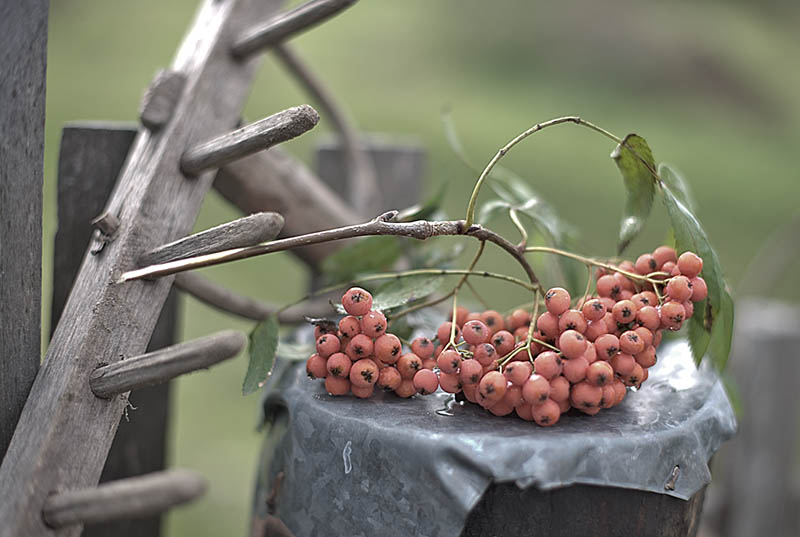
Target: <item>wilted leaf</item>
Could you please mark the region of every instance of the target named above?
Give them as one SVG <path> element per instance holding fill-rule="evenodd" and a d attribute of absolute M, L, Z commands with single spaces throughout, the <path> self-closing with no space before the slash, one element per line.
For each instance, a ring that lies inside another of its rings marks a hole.
<path fill-rule="evenodd" d="M 706 282 L 708 289 L 708 305 L 701 307 L 701 303 L 695 304 L 695 315 L 690 322 L 690 341 L 695 359 L 698 363 L 702 358 L 705 351 L 710 346 L 713 361 L 716 368 L 720 371 L 725 367 L 729 354 L 733 328 L 733 303 L 724 281 L 722 270 L 718 257 L 708 241 L 707 235 L 694 215 L 672 192 L 668 186 L 662 184 L 663 199 L 671 222 L 677 248 L 679 253 L 689 250 L 700 256 L 704 263 L 701 275 Z"/>
<path fill-rule="evenodd" d="M 330 280 L 335 282 L 352 280 L 355 275 L 365 273 L 377 272 L 389 269 L 402 254 L 400 243 L 398 238 L 391 236 L 373 236 L 362 239 L 355 243 L 339 250 L 326 258 L 322 264 L 322 271 Z"/>
<path fill-rule="evenodd" d="M 250 335 L 249 354 L 249 362 L 247 372 L 243 384 L 243 395 L 247 395 L 262 387 L 273 365 L 278 342 L 279 321 L 276 314 L 272 314 L 254 328 Z"/>
<path fill-rule="evenodd" d="M 438 290 L 441 286 L 445 276 L 441 275 L 425 275 L 421 276 L 416 276 L 397 278 L 383 285 L 374 292 L 373 297 L 373 309 L 385 312 L 391 309 L 428 296 Z"/>
<path fill-rule="evenodd" d="M 635 134 L 628 134 L 623 141 L 623 144 L 617 145 L 611 155 L 622 174 L 627 195 L 626 203 L 620 228 L 618 247 L 618 254 L 623 252 L 642 229 L 651 209 L 655 190 L 656 168 L 652 153 L 646 141 L 641 137 Z"/>

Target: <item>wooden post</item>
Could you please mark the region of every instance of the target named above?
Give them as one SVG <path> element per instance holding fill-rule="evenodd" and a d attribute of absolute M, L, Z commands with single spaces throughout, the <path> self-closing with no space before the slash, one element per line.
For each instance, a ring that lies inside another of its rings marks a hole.
<path fill-rule="evenodd" d="M 40 344 L 42 195 L 45 109 L 45 88 L 48 0 L 32 0 L 28 2 L 4 2 L 0 10 L 0 136 L 0 296 L 0 461 L 5 454 L 38 369 L 41 356 Z"/>
<path fill-rule="evenodd" d="M 71 123 L 62 130 L 58 175 L 58 228 L 55 239 L 51 333 L 55 330 L 68 295 L 93 234 L 92 217 L 101 213 L 112 190 L 137 132 L 136 125 L 96 122 Z M 100 479 L 105 482 L 163 470 L 165 466 L 170 384 L 165 384 L 136 391 L 129 396 L 130 402 L 137 410 L 128 413 L 128 418 L 121 421 Z M 126 537 L 145 535 L 157 537 L 160 533 L 161 516 L 155 515 L 135 520 L 124 520 L 87 526 L 83 537 L 101 537 L 111 535 Z M 166 302 L 148 346 L 148 351 L 153 351 L 174 343 L 178 316 L 178 302 L 176 292 L 172 291 Z"/>

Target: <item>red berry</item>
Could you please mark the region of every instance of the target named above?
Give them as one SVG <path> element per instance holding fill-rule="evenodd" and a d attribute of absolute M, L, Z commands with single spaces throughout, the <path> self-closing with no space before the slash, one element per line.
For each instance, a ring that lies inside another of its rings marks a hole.
<path fill-rule="evenodd" d="M 596 321 L 602 319 L 606 312 L 606 308 L 600 299 L 591 299 L 584 304 L 581 310 L 584 318 L 589 321 Z"/>
<path fill-rule="evenodd" d="M 477 346 L 473 356 L 484 368 L 488 366 L 497 359 L 498 355 L 494 346 L 490 344 L 486 343 Z"/>
<path fill-rule="evenodd" d="M 361 333 L 361 322 L 356 316 L 349 315 L 342 318 L 339 323 L 338 327 L 340 332 L 345 336 L 351 338 L 357 334 Z"/>
<path fill-rule="evenodd" d="M 682 303 L 683 308 L 684 306 L 685 315 L 684 319 L 688 319 L 692 317 L 694 310 L 694 306 L 692 302 L 688 301 Z"/>
<path fill-rule="evenodd" d="M 442 372 L 449 374 L 454 374 L 458 372 L 462 359 L 460 355 L 456 350 L 449 349 L 442 352 L 437 360 L 437 365 Z"/>
<path fill-rule="evenodd" d="M 460 367 L 459 376 L 460 379 L 463 384 L 477 384 L 480 380 L 482 375 L 483 367 L 480 362 L 473 358 L 469 359 L 463 360 Z"/>
<path fill-rule="evenodd" d="M 456 307 L 456 325 L 460 327 L 467 322 L 467 318 L 470 313 L 468 309 L 462 306 Z"/>
<path fill-rule="evenodd" d="M 526 340 L 529 330 L 529 326 L 520 326 L 512 333 L 516 341 L 522 341 Z"/>
<path fill-rule="evenodd" d="M 617 393 L 612 383 L 608 383 L 602 387 L 602 397 L 599 406 L 602 408 L 607 409 L 612 407 L 616 405 Z"/>
<path fill-rule="evenodd" d="M 491 334 L 495 334 L 496 332 L 504 329 L 505 325 L 504 320 L 501 314 L 496 311 L 492 310 L 488 310 L 481 313 L 480 320 L 488 327 Z"/>
<path fill-rule="evenodd" d="M 504 397 L 507 387 L 507 380 L 499 371 L 493 371 L 486 374 L 479 383 L 479 399 L 489 403 L 496 402 Z"/>
<path fill-rule="evenodd" d="M 609 297 L 615 299 L 618 297 L 622 289 L 612 274 L 607 274 L 602 276 L 597 280 L 596 285 L 597 292 L 600 297 Z"/>
<path fill-rule="evenodd" d="M 634 355 L 635 360 L 641 367 L 646 369 L 656 364 L 657 360 L 656 351 L 653 346 L 649 346 L 638 354 Z"/>
<path fill-rule="evenodd" d="M 431 358 L 423 360 L 422 359 L 422 364 L 423 368 L 430 370 L 434 370 L 438 365 L 435 359 Z"/>
<path fill-rule="evenodd" d="M 393 364 L 397 362 L 402 352 L 402 343 L 396 335 L 390 333 L 386 333 L 376 339 L 373 346 L 373 351 L 376 358 L 386 364 Z"/>
<path fill-rule="evenodd" d="M 448 393 L 457 393 L 463 390 L 463 385 L 457 373 L 456 374 L 440 373 L 439 378 L 439 383 L 442 388 L 442 390 Z"/>
<path fill-rule="evenodd" d="M 635 270 L 638 274 L 645 275 L 654 272 L 658 269 L 659 265 L 656 259 L 653 255 L 649 254 L 642 254 L 636 261 L 634 266 Z"/>
<path fill-rule="evenodd" d="M 633 355 L 643 351 L 646 345 L 636 332 L 632 330 L 629 330 L 622 333 L 619 338 L 621 351 L 624 353 Z"/>
<path fill-rule="evenodd" d="M 587 340 L 582 334 L 574 330 L 567 330 L 560 335 L 558 346 L 565 358 L 570 359 L 577 358 L 583 355 L 587 346 Z"/>
<path fill-rule="evenodd" d="M 570 394 L 570 399 L 573 407 L 583 410 L 597 408 L 602 398 L 602 390 L 600 387 L 589 384 L 586 380 L 572 386 Z"/>
<path fill-rule="evenodd" d="M 530 378 L 532 371 L 532 366 L 529 362 L 515 361 L 511 361 L 504 369 L 503 374 L 509 382 L 516 386 L 522 386 Z"/>
<path fill-rule="evenodd" d="M 561 414 L 560 406 L 555 402 L 549 399 L 539 405 L 533 406 L 532 411 L 532 415 L 535 422 L 540 426 L 547 427 L 555 425 L 558 421 Z"/>
<path fill-rule="evenodd" d="M 686 276 L 687 278 L 691 279 L 699 275 L 702 270 L 703 264 L 703 260 L 698 256 L 692 252 L 685 252 L 678 258 L 677 265 L 682 275 Z"/>
<path fill-rule="evenodd" d="M 587 371 L 590 365 L 587 359 L 582 356 L 577 358 L 566 360 L 563 363 L 562 373 L 563 377 L 573 384 L 581 381 L 586 377 Z"/>
<path fill-rule="evenodd" d="M 387 326 L 387 322 L 385 317 L 380 311 L 370 311 L 361 318 L 361 332 L 374 339 L 384 334 Z"/>
<path fill-rule="evenodd" d="M 327 358 L 340 350 L 340 342 L 337 336 L 330 334 L 324 334 L 316 340 L 316 347 L 317 353 L 324 358 Z"/>
<path fill-rule="evenodd" d="M 525 401 L 532 404 L 539 404 L 545 401 L 550 396 L 551 388 L 550 384 L 547 379 L 540 375 L 535 374 L 530 376 L 522 386 L 522 396 Z"/>
<path fill-rule="evenodd" d="M 643 326 L 639 326 L 634 331 L 644 343 L 645 347 L 652 345 L 654 340 L 653 332 Z"/>
<path fill-rule="evenodd" d="M 364 387 L 353 385 L 351 382 L 351 391 L 353 395 L 359 398 L 365 399 L 371 397 L 374 393 L 374 385 L 371 385 Z"/>
<path fill-rule="evenodd" d="M 609 362 L 615 373 L 623 377 L 630 374 L 634 369 L 636 365 L 635 359 L 630 354 L 618 353 Z"/>
<path fill-rule="evenodd" d="M 609 360 L 615 356 L 620 350 L 620 343 L 618 338 L 612 334 L 606 334 L 597 338 L 594 343 L 595 348 L 599 359 L 604 360 Z"/>
<path fill-rule="evenodd" d="M 534 372 L 549 380 L 562 373 L 562 361 L 558 354 L 552 351 L 545 351 L 538 355 L 534 360 Z"/>
<path fill-rule="evenodd" d="M 524 403 L 522 395 L 522 390 L 521 386 L 513 385 L 507 385 L 507 389 L 505 394 L 503 398 L 500 402 L 509 405 L 513 408 Z"/>
<path fill-rule="evenodd" d="M 380 370 L 378 380 L 376 384 L 377 386 L 386 390 L 396 390 L 400 385 L 403 380 L 396 368 L 391 367 L 387 367 Z"/>
<path fill-rule="evenodd" d="M 659 312 L 654 306 L 644 306 L 637 312 L 636 319 L 641 326 L 651 331 L 657 330 L 661 325 L 661 321 Z"/>
<path fill-rule="evenodd" d="M 553 339 L 559 336 L 558 323 L 558 316 L 546 311 L 538 317 L 536 327 L 547 339 Z"/>
<path fill-rule="evenodd" d="M 631 386 L 637 386 L 643 381 L 644 371 L 642 367 L 636 362 L 633 369 L 630 373 L 621 377 L 624 384 Z"/>
<path fill-rule="evenodd" d="M 682 275 L 680 276 L 675 276 L 669 280 L 666 286 L 666 295 L 671 299 L 677 302 L 683 302 L 688 300 L 692 295 L 692 290 L 689 278 Z"/>
<path fill-rule="evenodd" d="M 412 353 L 408 353 L 400 357 L 396 366 L 398 371 L 403 379 L 412 379 L 416 372 L 422 369 L 422 362 L 419 357 Z"/>
<path fill-rule="evenodd" d="M 419 337 L 412 341 L 411 347 L 411 351 L 423 360 L 425 360 L 433 357 L 435 348 L 432 341 L 426 337 Z"/>
<path fill-rule="evenodd" d="M 607 328 L 607 332 L 611 334 L 615 333 L 617 330 L 617 322 L 614 318 L 612 313 L 610 311 L 603 317 L 603 322 L 605 322 Z"/>
<path fill-rule="evenodd" d="M 533 421 L 532 406 L 530 403 L 523 403 L 523 404 L 516 406 L 515 409 L 517 416 L 526 421 Z"/>
<path fill-rule="evenodd" d="M 352 287 L 342 296 L 342 304 L 346 312 L 351 315 L 358 316 L 364 315 L 370 311 L 372 307 L 373 297 L 368 291 L 358 287 Z"/>
<path fill-rule="evenodd" d="M 417 393 L 417 391 L 411 378 L 403 379 L 400 384 L 395 390 L 395 394 L 403 398 L 408 398 L 412 396 Z"/>
<path fill-rule="evenodd" d="M 436 374 L 432 371 L 426 369 L 422 369 L 416 372 L 412 380 L 418 393 L 425 395 L 435 392 L 439 385 L 439 380 Z"/>
<path fill-rule="evenodd" d="M 637 311 L 636 305 L 630 300 L 621 300 L 615 304 L 612 310 L 613 317 L 617 322 L 626 324 L 631 322 L 635 319 Z"/>
<path fill-rule="evenodd" d="M 349 379 L 330 376 L 325 378 L 325 389 L 330 395 L 339 396 L 346 395 L 351 390 L 351 383 Z"/>
<path fill-rule="evenodd" d="M 612 385 L 617 395 L 617 399 L 615 404 L 620 404 L 624 399 L 627 393 L 627 387 L 619 379 L 615 379 Z"/>
<path fill-rule="evenodd" d="M 509 332 L 504 330 L 500 330 L 493 334 L 491 338 L 491 343 L 495 348 L 499 356 L 504 356 L 513 350 L 515 345 L 515 340 L 513 335 Z"/>
<path fill-rule="evenodd" d="M 619 295 L 621 295 L 623 291 L 627 291 L 631 292 L 635 291 L 635 287 L 632 281 L 622 274 L 618 272 L 613 275 L 615 281 L 621 290 Z M 622 269 L 624 270 L 628 270 L 628 272 L 634 272 L 634 268 L 632 266 L 628 269 Z M 622 265 L 619 267 L 622 268 Z"/>
<path fill-rule="evenodd" d="M 531 314 L 525 310 L 519 309 L 515 309 L 512 313 L 509 318 L 508 328 L 512 332 L 521 327 L 528 325 L 531 321 Z"/>
<path fill-rule="evenodd" d="M 574 330 L 582 334 L 587 330 L 587 322 L 582 313 L 577 310 L 569 310 L 560 315 L 558 327 L 560 332 L 564 332 L 568 330 Z"/>
<path fill-rule="evenodd" d="M 690 299 L 692 302 L 696 302 L 704 300 L 708 294 L 707 284 L 703 278 L 698 276 L 699 277 L 692 278 L 690 281 L 692 292 Z"/>
<path fill-rule="evenodd" d="M 340 352 L 338 352 L 333 354 L 327 359 L 326 368 L 329 374 L 336 377 L 348 378 L 352 363 L 348 356 Z"/>
<path fill-rule="evenodd" d="M 321 379 L 327 377 L 326 359 L 315 353 L 306 361 L 306 372 L 310 379 Z"/>
<path fill-rule="evenodd" d="M 668 261 L 661 267 L 660 271 L 668 274 L 674 276 L 681 274 L 677 267 L 677 262 Z"/>
<path fill-rule="evenodd" d="M 584 358 L 588 361 L 589 364 L 593 363 L 598 359 L 596 348 L 593 342 L 588 342 L 587 345 L 586 350 L 582 356 Z"/>
<path fill-rule="evenodd" d="M 450 340 L 453 323 L 448 321 L 439 326 L 437 330 L 437 338 L 442 345 L 447 344 Z M 454 341 L 457 343 L 461 336 L 460 328 L 456 325 L 455 330 Z"/>
<path fill-rule="evenodd" d="M 369 357 L 373 354 L 374 346 L 372 339 L 364 334 L 356 334 L 350 341 L 345 350 L 345 353 L 354 361 Z"/>
<path fill-rule="evenodd" d="M 497 402 L 486 407 L 489 411 L 491 413 L 496 416 L 505 416 L 510 414 L 514 411 L 514 407 L 504 400 L 501 400 Z"/>
<path fill-rule="evenodd" d="M 565 288 L 556 287 L 548 290 L 545 295 L 545 302 L 548 312 L 549 312 L 556 316 L 560 315 L 568 310 L 570 306 L 571 298 L 569 293 Z"/>
<path fill-rule="evenodd" d="M 474 384 L 463 384 L 462 391 L 464 395 L 467 400 L 473 403 L 478 403 L 477 395 L 478 389 L 478 383 Z"/>
<path fill-rule="evenodd" d="M 349 376 L 350 382 L 355 386 L 365 388 L 374 384 L 378 381 L 379 371 L 377 365 L 370 359 L 361 359 L 352 364 Z"/>
<path fill-rule="evenodd" d="M 550 398 L 557 402 L 568 401 L 570 392 L 570 383 L 564 376 L 557 376 L 549 381 L 550 387 Z"/>
<path fill-rule="evenodd" d="M 660 311 L 661 326 L 669 330 L 679 330 L 685 318 L 685 309 L 681 303 L 670 301 L 661 306 Z"/>
<path fill-rule="evenodd" d="M 677 263 L 678 258 L 676 252 L 673 248 L 666 246 L 660 246 L 654 250 L 652 254 L 656 261 L 659 270 L 663 270 L 664 264 L 668 262 Z"/>
<path fill-rule="evenodd" d="M 589 322 L 586 331 L 584 335 L 588 341 L 592 342 L 596 341 L 599 336 L 603 335 L 608 333 L 608 328 L 604 320 L 599 320 L 597 321 Z"/>
<path fill-rule="evenodd" d="M 602 387 L 612 382 L 614 379 L 614 371 L 612 367 L 608 362 L 602 361 L 597 361 L 589 366 L 586 373 L 586 381 L 593 385 Z"/>
<path fill-rule="evenodd" d="M 482 321 L 475 320 L 465 322 L 462 328 L 462 334 L 465 341 L 471 345 L 476 345 L 487 342 L 490 336 L 489 329 Z"/>

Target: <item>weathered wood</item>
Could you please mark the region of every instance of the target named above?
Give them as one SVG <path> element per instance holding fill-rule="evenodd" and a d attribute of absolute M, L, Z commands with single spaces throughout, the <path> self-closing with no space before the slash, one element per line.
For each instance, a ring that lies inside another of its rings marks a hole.
<path fill-rule="evenodd" d="M 251 28 L 245 32 L 237 39 L 232 48 L 232 53 L 238 58 L 244 58 L 270 47 L 312 27 L 335 15 L 354 4 L 357 0 L 312 0 L 287 12 L 281 14 L 269 20 L 264 24 Z"/>
<path fill-rule="evenodd" d="M 205 368 L 238 355 L 247 343 L 247 338 L 242 332 L 228 330 L 147 353 L 100 367 L 91 372 L 90 385 L 93 392 L 97 397 L 108 398 L 133 390 L 162 383 L 186 373 Z"/>
<path fill-rule="evenodd" d="M 426 154 L 421 145 L 413 141 L 400 141 L 371 135 L 363 141 L 368 155 L 374 163 L 380 188 L 383 193 L 381 206 L 372 208 L 373 213 L 395 209 L 403 209 L 419 202 L 426 163 Z M 340 140 L 332 139 L 318 145 L 315 155 L 317 175 L 336 192 L 348 192 L 348 179 L 345 152 Z M 356 199 L 348 199 L 353 204 Z"/>
<path fill-rule="evenodd" d="M 177 505 L 189 502 L 203 495 L 207 488 L 207 482 L 201 475 L 188 470 L 176 469 L 117 481 L 89 488 L 60 492 L 48 497 L 44 505 L 42 513 L 44 519 L 49 526 L 56 528 L 67 526 L 111 521 L 139 517 L 155 513 L 161 513 Z"/>
<path fill-rule="evenodd" d="M 54 243 L 54 268 L 52 289 L 51 336 L 57 325 L 69 292 L 92 237 L 92 225 L 99 227 L 90 217 L 101 212 L 111 192 L 137 132 L 135 125 L 94 122 L 68 124 L 62 132 L 58 171 L 58 227 Z M 138 410 L 129 412 L 129 418 L 121 421 L 100 478 L 100 483 L 163 470 L 165 465 L 167 426 L 169 410 L 169 384 L 162 384 L 131 393 L 128 400 Z M 91 525 L 84 529 L 83 537 L 136 537 L 140 536 L 157 537 L 160 533 L 160 516 L 154 515 L 149 517 Z M 174 343 L 177 323 L 177 292 L 173 289 L 165 303 L 148 346 L 150 352 Z M 102 226 L 103 233 L 110 236 L 116 233 L 113 226 Z"/>
<path fill-rule="evenodd" d="M 342 148 L 347 179 L 346 195 L 355 210 L 363 217 L 369 216 L 375 207 L 383 206 L 383 197 L 377 178 L 377 172 L 362 138 L 342 105 L 337 102 L 333 95 L 312 69 L 289 45 L 284 43 L 276 45 L 273 50 L 276 56 L 297 79 L 333 125 L 339 136 Z"/>
<path fill-rule="evenodd" d="M 227 165 L 218 172 L 214 186 L 225 198 L 246 213 L 267 210 L 279 211 L 285 221 L 281 237 L 294 236 L 329 228 L 354 224 L 359 221 L 359 215 L 347 206 L 340 196 L 323 183 L 306 166 L 278 147 L 266 152 L 259 153 Z M 325 257 L 341 246 L 335 243 L 327 243 L 291 250 L 298 256 L 311 266 L 318 266 Z"/>
<path fill-rule="evenodd" d="M 326 301 L 312 301 L 297 305 L 281 311 L 276 306 L 264 303 L 252 298 L 240 295 L 196 273 L 191 272 L 179 273 L 175 278 L 174 286 L 186 292 L 198 300 L 219 310 L 253 320 L 260 321 L 277 312 L 279 321 L 285 323 L 300 323 L 305 322 L 305 317 L 323 317 L 332 313 L 332 306 Z"/>
<path fill-rule="evenodd" d="M 187 150 L 181 158 L 181 169 L 189 175 L 195 175 L 206 170 L 219 168 L 238 159 L 269 148 L 303 134 L 315 126 L 319 120 L 319 115 L 311 106 L 302 105 L 279 112 L 259 121 L 197 145 Z"/>
<path fill-rule="evenodd" d="M 45 101 L 48 0 L 32 0 L 28 2 L 4 2 L 0 11 L 0 144 L 0 460 L 4 456 L 37 371 L 41 357 L 40 341 L 41 335 L 40 311 L 41 305 L 41 244 Z"/>
<path fill-rule="evenodd" d="M 762 535 L 779 536 L 800 535 L 800 490 L 797 486 L 800 410 L 797 400 L 797 388 L 800 383 L 800 309 L 795 305 L 752 298 L 737 301 L 736 324 L 729 369 L 738 393 L 742 410 L 739 418 L 739 433 L 720 450 L 714 461 L 715 482 L 709 490 L 709 526 L 717 535 L 735 537 Z"/>
<path fill-rule="evenodd" d="M 272 212 L 261 212 L 226 223 L 172 242 L 149 251 L 142 255 L 139 260 L 139 266 L 145 266 L 239 247 L 251 246 L 275 238 L 283 227 L 283 219 L 280 214 Z"/>
<path fill-rule="evenodd" d="M 142 125 L 153 131 L 160 129 L 169 121 L 185 84 L 186 78 L 184 74 L 176 71 L 166 69 L 158 72 L 147 89 L 140 104 L 139 117 Z"/>
<path fill-rule="evenodd" d="M 151 335 L 158 314 L 171 286 L 172 278 L 122 285 L 113 284 L 116 276 L 135 265 L 135 260 L 145 251 L 188 234 L 214 174 L 201 174 L 196 181 L 186 181 L 179 168 L 180 157 L 186 148 L 230 130 L 236 124 L 252 78 L 255 62 L 236 62 L 226 53 L 233 36 L 240 35 L 249 21 L 262 18 L 277 7 L 278 1 L 251 0 L 205 1 L 171 68 L 186 73 L 186 86 L 169 123 L 156 134 L 140 132 L 106 209 L 122 222 L 116 236 L 99 254 L 86 256 L 29 397 L 0 471 L 0 521 L 0 535 L 47 535 L 49 531 L 40 515 L 47 495 L 53 491 L 96 485 L 126 401 L 121 398 L 107 400 L 96 398 L 88 387 L 88 377 L 99 359 L 115 360 L 142 353 Z M 80 527 L 62 529 L 62 535 L 78 535 Z"/>
<path fill-rule="evenodd" d="M 688 501 L 650 492 L 608 487 L 578 485 L 542 492 L 533 487 L 522 490 L 512 483 L 491 485 L 470 513 L 461 537 L 484 537 L 508 535 L 545 535 L 549 537 L 588 535 L 600 537 L 692 537 L 696 535 L 701 514 L 705 489 L 699 492 Z"/>

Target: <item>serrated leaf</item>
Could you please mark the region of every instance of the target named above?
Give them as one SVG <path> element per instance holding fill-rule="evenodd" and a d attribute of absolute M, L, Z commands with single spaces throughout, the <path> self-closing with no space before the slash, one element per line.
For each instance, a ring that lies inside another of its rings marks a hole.
<path fill-rule="evenodd" d="M 398 238 L 390 236 L 373 236 L 362 239 L 355 243 L 339 250 L 326 258 L 322 264 L 322 271 L 330 280 L 335 282 L 352 280 L 356 274 L 377 272 L 389 269 L 402 254 L 402 250 Z"/>
<path fill-rule="evenodd" d="M 645 139 L 635 134 L 628 134 L 623 141 L 623 144 L 617 145 L 611 155 L 622 174 L 627 196 L 625 207 L 620 227 L 619 239 L 617 251 L 620 255 L 642 229 L 652 207 L 656 181 L 656 167 L 652 153 Z"/>
<path fill-rule="evenodd" d="M 392 309 L 426 297 L 437 291 L 441 286 L 445 277 L 444 275 L 426 275 L 422 276 L 416 276 L 397 278 L 383 285 L 376 290 L 373 297 L 373 309 L 385 312 Z"/>
<path fill-rule="evenodd" d="M 729 355 L 733 329 L 733 301 L 725 284 L 722 269 L 718 257 L 712 247 L 704 230 L 694 215 L 672 192 L 667 185 L 662 184 L 661 192 L 672 227 L 678 252 L 692 251 L 701 257 L 704 263 L 701 275 L 706 282 L 708 289 L 708 304 L 699 311 L 696 304 L 695 315 L 690 323 L 690 338 L 694 339 L 693 351 L 696 362 L 703 358 L 701 353 L 710 348 L 714 365 L 720 372 L 725 367 Z M 705 332 L 704 337 L 700 332 Z"/>
<path fill-rule="evenodd" d="M 291 343 L 280 341 L 277 348 L 276 355 L 282 359 L 293 361 L 306 361 L 315 351 L 315 345 L 310 343 Z"/>
<path fill-rule="evenodd" d="M 272 368 L 278 343 L 279 322 L 276 314 L 272 314 L 263 321 L 256 325 L 250 335 L 249 350 L 249 360 L 247 372 L 243 384 L 243 395 L 248 395 L 263 386 Z"/>
<path fill-rule="evenodd" d="M 660 163 L 658 166 L 658 175 L 662 182 L 668 186 L 677 199 L 681 201 L 690 211 L 696 211 L 696 206 L 691 191 L 683 175 L 670 165 L 666 163 Z"/>

